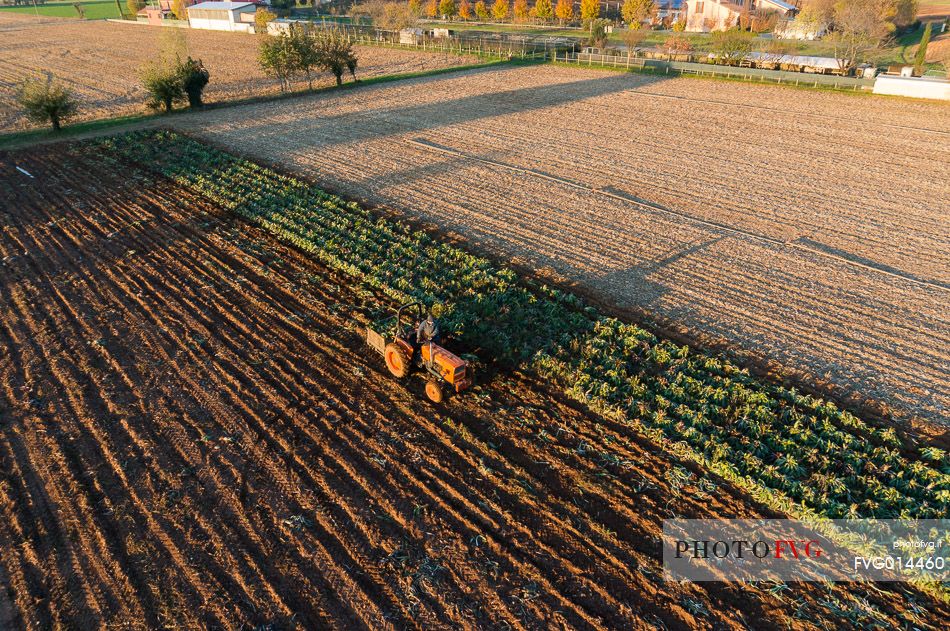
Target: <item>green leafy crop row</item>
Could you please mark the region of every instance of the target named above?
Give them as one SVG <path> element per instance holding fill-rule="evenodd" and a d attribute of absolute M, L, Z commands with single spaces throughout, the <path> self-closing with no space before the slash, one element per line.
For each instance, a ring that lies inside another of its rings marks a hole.
<path fill-rule="evenodd" d="M 315 256 L 322 262 L 386 293 L 397 301 L 412 299 L 443 306 L 442 322 L 480 355 L 531 368 L 558 384 L 566 393 L 615 420 L 632 425 L 682 455 L 697 460 L 745 488 L 770 505 L 800 516 L 906 518 L 944 518 L 950 505 L 950 459 L 938 449 L 911 450 L 893 430 L 872 427 L 833 403 L 756 379 L 727 360 L 663 340 L 638 327 L 603 316 L 570 293 L 520 280 L 516 273 L 399 222 L 377 217 L 356 204 L 328 194 L 311 185 L 173 133 L 161 131 L 130 134 L 93 142 L 106 158 L 139 163 L 205 196 Z"/>

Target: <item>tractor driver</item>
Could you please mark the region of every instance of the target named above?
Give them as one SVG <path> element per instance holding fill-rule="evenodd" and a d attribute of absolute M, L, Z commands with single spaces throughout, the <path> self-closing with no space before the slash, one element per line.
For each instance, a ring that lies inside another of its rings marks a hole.
<path fill-rule="evenodd" d="M 425 320 L 421 321 L 418 326 L 416 338 L 417 344 L 432 343 L 438 343 L 440 335 L 439 327 L 437 321 L 430 312 L 427 316 Z"/>

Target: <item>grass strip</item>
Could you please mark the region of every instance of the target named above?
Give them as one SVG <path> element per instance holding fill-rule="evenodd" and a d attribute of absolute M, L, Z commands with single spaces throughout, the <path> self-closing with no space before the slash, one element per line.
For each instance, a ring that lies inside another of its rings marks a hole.
<path fill-rule="evenodd" d="M 47 141 L 66 140 L 90 133 L 101 132 L 106 133 L 115 128 L 139 123 L 144 124 L 159 124 L 169 116 L 187 115 L 196 112 L 190 109 L 178 109 L 170 113 L 156 112 L 105 118 L 85 121 L 65 126 L 59 133 L 46 129 L 34 129 L 0 134 L 0 149 L 10 149 Z M 375 76 L 337 86 L 333 85 L 289 91 L 275 94 L 255 96 L 208 103 L 200 111 L 282 100 L 329 92 L 342 89 L 349 90 L 397 81 L 435 76 L 448 73 L 491 67 L 502 64 L 524 64 L 524 61 L 492 58 L 478 63 L 426 70 Z"/>

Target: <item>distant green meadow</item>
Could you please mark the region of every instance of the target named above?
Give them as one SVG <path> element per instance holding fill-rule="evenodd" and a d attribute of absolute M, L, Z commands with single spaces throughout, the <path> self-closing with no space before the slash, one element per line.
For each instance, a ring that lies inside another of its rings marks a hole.
<path fill-rule="evenodd" d="M 31 1 L 29 4 L 21 4 L 17 6 L 7 5 L 0 6 L 0 12 L 7 12 L 20 13 L 52 17 L 68 17 L 75 18 L 79 17 L 73 2 L 58 2 L 38 3 L 34 6 Z M 119 8 L 114 0 L 80 1 L 85 14 L 85 19 L 91 19 L 120 18 Z M 123 10 L 128 11 L 123 0 L 119 0 L 123 5 Z"/>

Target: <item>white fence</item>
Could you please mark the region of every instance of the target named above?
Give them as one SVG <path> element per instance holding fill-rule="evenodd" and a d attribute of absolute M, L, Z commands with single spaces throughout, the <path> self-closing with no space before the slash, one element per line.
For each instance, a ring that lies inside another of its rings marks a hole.
<path fill-rule="evenodd" d="M 687 75 L 717 77 L 747 81 L 818 88 L 822 87 L 843 90 L 872 90 L 875 80 L 857 78 L 741 67 L 735 67 L 684 61 L 649 59 L 643 57 L 606 55 L 591 53 L 556 53 L 555 60 L 559 62 L 591 66 L 602 66 L 677 76 Z"/>
<path fill-rule="evenodd" d="M 356 26 L 331 22 L 321 22 L 298 19 L 279 19 L 268 23 L 268 33 L 275 35 L 288 31 L 293 23 L 307 30 L 331 28 L 343 31 L 355 44 L 372 45 L 396 48 L 462 54 L 468 54 L 498 58 L 512 58 L 542 60 L 550 59 L 557 48 L 549 42 L 526 39 L 501 39 L 458 37 L 437 37 L 430 31 L 415 29 L 410 32 L 386 30 L 363 26 Z"/>
<path fill-rule="evenodd" d="M 533 50 L 529 48 L 503 44 L 493 43 L 486 45 L 478 43 L 468 43 L 462 40 L 454 39 L 439 39 L 425 38 L 417 43 L 403 43 L 382 37 L 360 34 L 351 37 L 354 43 L 365 45 L 380 45 L 394 48 L 441 52 L 459 54 L 468 54 L 501 58 L 544 60 L 549 59 L 553 56 L 554 50 L 550 54 L 543 50 Z"/>

